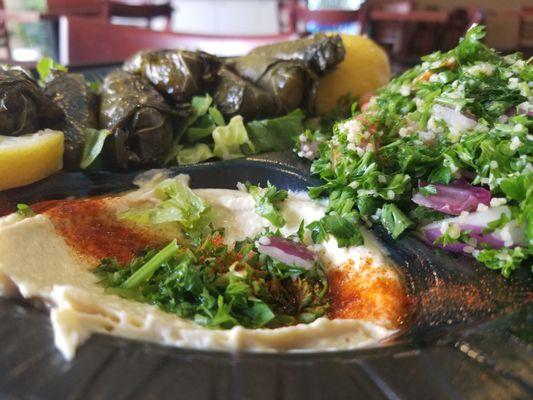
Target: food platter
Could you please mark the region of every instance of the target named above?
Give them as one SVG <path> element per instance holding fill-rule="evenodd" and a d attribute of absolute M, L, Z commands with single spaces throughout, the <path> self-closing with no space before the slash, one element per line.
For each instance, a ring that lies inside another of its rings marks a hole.
<path fill-rule="evenodd" d="M 473 27 L 451 52 L 432 54 L 375 93 L 358 92 L 359 99 L 333 92 L 346 89 L 343 76 L 363 47 L 380 65 L 385 78 L 370 91 L 387 82 L 389 65 L 383 52 L 366 38 L 320 35 L 256 49 L 243 57 L 222 59 L 205 53 L 174 50 L 143 51 L 122 65 L 66 69 L 47 58 L 38 67 L 39 83 L 25 70 L 3 66 L 4 82 L 16 82 L 11 90 L 8 120 L 20 130 L 0 136 L 9 155 L 11 143 L 20 143 L 13 162 L 42 163 L 39 169 L 24 168 L 20 178 L 5 158 L 0 196 L 0 244 L 0 295 L 0 336 L 5 347 L 0 362 L 0 396 L 19 398 L 164 398 L 179 395 L 196 398 L 530 398 L 533 394 L 531 363 L 533 194 L 529 186 L 533 175 L 530 64 L 517 55 L 503 56 L 482 44 L 483 27 Z M 26 104 L 11 96 L 19 89 Z"/>
<path fill-rule="evenodd" d="M 528 398 L 531 394 L 531 373 L 528 367 L 531 314 L 531 303 L 527 290 L 532 278 L 526 274 L 506 280 L 469 260 L 438 253 L 412 236 L 395 243 L 382 234 L 383 242 L 405 277 L 412 301 L 411 318 L 400 334 L 375 347 L 346 352 L 302 354 L 261 354 L 187 351 L 97 335 L 82 346 L 73 362 L 66 362 L 56 350 L 46 313 L 14 301 L 4 300 L 0 303 L 1 336 L 4 347 L 1 363 L 0 393 L 4 396 L 18 398 L 34 397 L 45 398 L 163 398 L 177 394 L 195 398 L 337 398 L 369 397 L 382 398 L 499 398 L 504 394 L 510 398 Z M 282 187 L 298 189 L 313 183 L 306 171 L 307 166 L 290 153 L 276 153 L 246 160 L 182 167 L 191 176 L 193 184 L 231 187 L 239 180 L 254 179 L 258 183 L 268 180 Z M 13 190 L 6 195 L 16 201 L 34 201 L 37 194 L 51 198 L 64 197 L 67 182 L 70 196 L 125 190 L 131 186 L 133 174 L 108 173 L 84 176 L 80 173 L 65 173 L 24 189 Z M 470 308 L 464 308 L 463 296 L 471 296 Z"/>

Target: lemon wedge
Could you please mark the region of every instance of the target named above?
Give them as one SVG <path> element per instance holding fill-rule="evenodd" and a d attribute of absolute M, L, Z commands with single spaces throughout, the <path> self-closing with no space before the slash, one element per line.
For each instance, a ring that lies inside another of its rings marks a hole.
<path fill-rule="evenodd" d="M 326 113 L 335 107 L 341 97 L 345 96 L 349 93 L 354 96 L 359 97 L 369 92 L 373 92 L 378 88 L 388 83 L 390 76 L 390 65 L 386 54 L 383 49 L 370 39 L 364 36 L 343 34 L 342 39 L 345 49 L 345 58 L 332 72 L 328 74 L 319 81 L 315 105 L 319 113 Z"/>
<path fill-rule="evenodd" d="M 12 188 L 29 184 L 42 179 L 61 169 L 63 162 L 64 140 L 63 132 L 48 129 L 31 134 L 24 135 L 16 137 L 4 136 L 0 136 L 0 190 Z"/>

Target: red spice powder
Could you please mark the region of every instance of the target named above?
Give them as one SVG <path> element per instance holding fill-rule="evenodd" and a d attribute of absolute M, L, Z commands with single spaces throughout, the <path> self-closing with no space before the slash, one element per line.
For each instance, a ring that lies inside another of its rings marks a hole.
<path fill-rule="evenodd" d="M 389 329 L 396 329 L 403 323 L 407 313 L 408 305 L 408 300 L 400 281 L 380 268 L 372 267 L 372 258 L 367 258 L 359 270 L 355 270 L 353 261 L 351 260 L 338 268 L 333 268 L 328 272 L 329 284 L 329 293 L 331 304 L 328 314 L 329 318 L 377 320 L 390 321 Z"/>
<path fill-rule="evenodd" d="M 85 200 L 66 200 L 33 204 L 32 209 L 36 212 L 42 212 L 49 217 L 58 233 L 66 240 L 67 244 L 77 251 L 79 255 L 98 260 L 109 257 L 116 257 L 121 264 L 129 261 L 142 250 L 149 246 L 159 246 L 162 242 L 142 229 L 134 229 L 117 220 L 113 212 L 106 207 L 105 199 L 87 199 Z"/>

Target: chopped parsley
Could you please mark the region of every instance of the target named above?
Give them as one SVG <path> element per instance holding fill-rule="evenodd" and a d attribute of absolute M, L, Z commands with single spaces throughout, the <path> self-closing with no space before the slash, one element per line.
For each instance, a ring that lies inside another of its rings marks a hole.
<path fill-rule="evenodd" d="M 29 205 L 21 203 L 20 203 L 18 204 L 17 205 L 17 214 L 25 218 L 31 217 L 35 215 L 35 213 Z"/>
<path fill-rule="evenodd" d="M 363 245 L 363 237 L 357 224 L 344 217 L 331 214 L 325 216 L 319 220 L 311 222 L 307 227 L 311 232 L 311 236 L 314 243 L 321 243 L 327 239 L 330 234 L 336 238 L 339 247 L 345 247 Z"/>
<path fill-rule="evenodd" d="M 275 227 L 280 228 L 284 226 L 286 222 L 279 209 L 279 203 L 283 202 L 288 196 L 288 192 L 285 190 L 279 190 L 268 182 L 266 188 L 261 188 L 260 186 L 256 186 L 246 181 L 245 186 L 248 192 L 253 198 L 255 202 L 255 212 L 262 217 L 268 220 Z"/>
<path fill-rule="evenodd" d="M 412 221 L 394 204 L 388 203 L 383 206 L 381 214 L 381 223 L 387 230 L 394 239 L 398 238 L 406 229 L 413 225 Z"/>
<path fill-rule="evenodd" d="M 166 312 L 174 314 L 210 328 L 228 329 L 238 325 L 248 328 L 273 328 L 311 322 L 318 318 L 326 315 L 329 305 L 327 276 L 322 265 L 317 261 L 310 270 L 282 263 L 258 252 L 253 238 L 237 242 L 234 248 L 224 245 L 221 232 L 215 231 L 204 237 L 198 245 L 183 247 L 174 241 L 159 250 L 151 248 L 125 265 L 119 265 L 115 259 L 104 259 L 94 272 L 109 293 L 133 300 L 154 305 Z"/>
<path fill-rule="evenodd" d="M 495 270 L 500 270 L 503 276 L 509 277 L 512 272 L 517 269 L 527 260 L 533 256 L 533 252 L 529 249 L 520 247 L 516 247 L 512 249 L 503 248 L 501 249 L 483 249 L 476 253 L 475 258 L 479 261 L 483 263 L 489 268 Z M 529 268 L 533 272 L 531 264 L 529 264 Z"/>
<path fill-rule="evenodd" d="M 419 191 L 423 196 L 427 196 L 436 195 L 437 193 L 437 189 L 435 185 L 425 185 L 427 186 L 420 187 Z"/>

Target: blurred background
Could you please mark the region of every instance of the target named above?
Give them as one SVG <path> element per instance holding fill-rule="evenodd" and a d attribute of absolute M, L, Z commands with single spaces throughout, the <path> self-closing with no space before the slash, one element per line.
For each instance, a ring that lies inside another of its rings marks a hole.
<path fill-rule="evenodd" d="M 123 0 L 0 0 L 0 60 L 15 63 L 32 64 L 46 54 L 67 65 L 102 64 L 121 61 L 142 48 L 180 47 L 205 50 L 221 55 L 239 55 L 258 45 L 302 36 L 319 31 L 335 31 L 367 35 L 380 44 L 387 52 L 395 69 L 402 69 L 416 63 L 420 56 L 435 50 L 446 50 L 453 47 L 469 26 L 475 23 L 487 25 L 487 44 L 505 52 L 519 50 L 531 56 L 533 45 L 533 0 L 423 0 L 401 1 L 376 0 Z"/>

